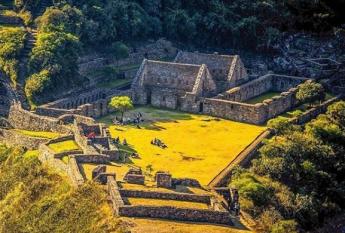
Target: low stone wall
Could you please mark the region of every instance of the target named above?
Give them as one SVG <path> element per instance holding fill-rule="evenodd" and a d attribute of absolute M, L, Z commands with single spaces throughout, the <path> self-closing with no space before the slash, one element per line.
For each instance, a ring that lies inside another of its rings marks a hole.
<path fill-rule="evenodd" d="M 300 116 L 296 117 L 291 120 L 292 123 L 301 125 L 314 119 L 319 115 L 326 112 L 328 107 L 329 106 L 342 98 L 342 95 L 339 95 L 335 97 L 326 101 L 320 105 L 313 108 L 304 113 Z"/>
<path fill-rule="evenodd" d="M 65 172 L 63 173 L 69 174 L 69 166 L 62 161 L 58 159 L 55 158 L 55 154 L 53 150 L 50 149 L 47 145 L 43 144 L 42 143 L 39 147 L 39 155 L 38 157 L 40 161 L 44 164 L 46 164 L 56 170 L 60 172 Z"/>
<path fill-rule="evenodd" d="M 16 104 L 12 105 L 9 113 L 8 120 L 13 127 L 19 129 L 31 130 L 36 131 L 47 131 L 52 132 L 69 133 L 71 132 L 69 128 L 61 124 L 58 119 L 38 115 L 31 112 L 25 110 L 20 106 Z"/>
<path fill-rule="evenodd" d="M 74 140 L 74 135 L 69 135 L 65 136 L 49 140 L 50 141 L 46 144 L 52 144 L 61 142 L 69 140 Z"/>
<path fill-rule="evenodd" d="M 39 145 L 45 143 L 49 141 L 49 139 L 35 137 L 31 137 L 12 130 L 0 129 L 0 141 L 6 145 L 9 146 L 20 146 L 30 150 L 38 149 Z"/>
<path fill-rule="evenodd" d="M 136 190 L 120 189 L 120 194 L 125 197 L 147 198 L 155 199 L 172 200 L 182 201 L 197 202 L 201 203 L 210 204 L 211 200 L 210 196 L 206 195 L 187 194 L 179 193 L 158 192 L 152 191 Z"/>
<path fill-rule="evenodd" d="M 114 212 L 114 214 L 118 216 L 119 214 L 119 208 L 124 206 L 124 204 L 123 200 L 119 191 L 119 188 L 113 176 L 108 176 L 107 179 L 107 187 L 109 196 L 112 203 L 112 208 Z"/>
<path fill-rule="evenodd" d="M 258 150 L 262 144 L 265 139 L 269 138 L 272 134 L 270 130 L 265 130 L 267 131 L 262 132 L 254 141 L 238 154 L 234 160 L 232 161 L 215 177 L 212 180 L 208 185 L 208 186 L 212 188 L 215 187 L 220 187 L 227 186 L 231 178 L 233 168 L 237 166 L 247 166 L 249 163 L 257 153 Z"/>
<path fill-rule="evenodd" d="M 101 155 L 97 154 L 93 155 L 87 154 L 80 154 L 78 155 L 74 155 L 75 158 L 78 163 L 87 163 L 102 164 L 106 164 L 110 162 L 110 157 L 108 156 Z"/>
<path fill-rule="evenodd" d="M 183 221 L 204 222 L 222 224 L 229 225 L 233 225 L 231 218 L 229 213 L 225 211 L 217 211 L 197 209 L 178 208 L 174 207 L 164 206 L 123 206 L 119 208 L 119 216 L 136 217 L 141 217 L 158 218 L 174 220 Z"/>
<path fill-rule="evenodd" d="M 69 174 L 71 178 L 77 186 L 83 184 L 85 180 L 80 171 L 79 166 L 77 161 L 76 156 L 70 156 L 69 159 L 68 165 L 70 170 L 69 173 Z"/>
<path fill-rule="evenodd" d="M 237 121 L 255 124 L 260 124 L 264 123 L 267 119 L 263 117 L 263 114 L 259 110 L 258 106 L 236 102 L 218 99 L 212 99 L 206 98 L 203 103 L 203 113 L 209 115 Z"/>

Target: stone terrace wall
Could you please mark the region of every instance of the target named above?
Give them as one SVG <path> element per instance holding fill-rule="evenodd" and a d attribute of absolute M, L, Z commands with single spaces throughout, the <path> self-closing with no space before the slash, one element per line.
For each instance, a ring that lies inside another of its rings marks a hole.
<path fill-rule="evenodd" d="M 219 99 L 214 99 L 206 98 L 203 102 L 203 113 L 209 115 L 219 117 L 236 121 L 251 123 L 256 124 L 263 124 L 266 120 L 265 113 L 265 109 L 260 110 L 258 106 L 236 102 L 223 100 Z"/>
<path fill-rule="evenodd" d="M 38 115 L 23 109 L 18 105 L 12 105 L 10 111 L 8 119 L 10 123 L 14 128 L 21 129 L 37 131 L 47 131 L 51 132 L 70 133 L 70 131 L 66 126 L 62 125 L 60 121 L 57 119 Z"/>
<path fill-rule="evenodd" d="M 97 118 L 105 115 L 111 111 L 108 108 L 108 103 L 111 98 L 115 96 L 127 96 L 132 97 L 132 93 L 131 90 L 113 90 L 97 89 L 90 92 L 86 92 L 79 95 L 74 96 L 62 99 L 40 106 L 36 109 L 36 113 L 40 115 L 54 117 L 59 117 L 65 115 L 80 115 L 88 117 L 92 117 Z"/>
<path fill-rule="evenodd" d="M 283 92 L 295 87 L 303 82 L 309 80 L 305 78 L 278 75 L 268 74 L 238 87 L 233 88 L 228 91 L 217 96 L 217 98 L 233 101 L 239 102 L 243 102 L 250 99 L 265 93 L 266 92 L 270 91 Z"/>
<path fill-rule="evenodd" d="M 196 209 L 178 208 L 174 207 L 162 206 L 157 207 L 155 206 L 123 206 L 119 208 L 119 213 L 121 216 L 134 217 L 140 217 L 159 218 L 183 221 L 204 222 L 222 224 L 233 225 L 231 218 L 229 213 L 225 211 L 219 211 Z"/>
<path fill-rule="evenodd" d="M 335 97 L 326 101 L 320 105 L 313 108 L 302 114 L 302 115 L 295 118 L 293 118 L 291 122 L 295 124 L 303 124 L 310 121 L 310 120 L 314 119 L 319 115 L 326 112 L 328 107 L 329 106 L 334 103 L 342 99 L 343 98 L 342 95 L 339 95 Z"/>
<path fill-rule="evenodd" d="M 2 129 L 0 127 L 0 141 L 4 143 L 8 146 L 19 146 L 24 147 L 30 150 L 37 149 L 38 149 L 39 145 L 43 143 L 45 143 L 49 141 L 49 139 L 48 139 L 33 137 L 28 136 L 12 130 L 8 130 Z"/>
<path fill-rule="evenodd" d="M 147 198 L 157 199 L 170 200 L 186 201 L 204 203 L 209 205 L 211 202 L 211 197 L 207 195 L 186 194 L 181 193 L 177 193 L 159 192 L 153 191 L 135 190 L 121 189 L 120 192 L 122 196 L 126 197 Z"/>
<path fill-rule="evenodd" d="M 113 176 L 108 176 L 107 179 L 107 185 L 108 191 L 112 204 L 112 208 L 114 212 L 114 214 L 118 216 L 120 214 L 119 212 L 119 208 L 124 206 L 124 204 L 123 200 L 119 191 L 119 188 Z"/>

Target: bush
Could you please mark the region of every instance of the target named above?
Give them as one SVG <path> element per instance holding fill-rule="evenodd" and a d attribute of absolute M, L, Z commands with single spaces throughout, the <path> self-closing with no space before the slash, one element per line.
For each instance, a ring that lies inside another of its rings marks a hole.
<path fill-rule="evenodd" d="M 14 85 L 16 85 L 18 69 L 18 59 L 21 52 L 24 47 L 24 43 L 26 34 L 22 28 L 9 27 L 1 28 L 0 26 L 0 68 L 11 80 Z"/>
<path fill-rule="evenodd" d="M 35 106 L 37 101 L 35 98 L 43 93 L 46 87 L 50 87 L 49 86 L 51 82 L 50 72 L 47 70 L 43 70 L 40 72 L 32 75 L 26 80 L 25 89 L 25 93 L 30 104 L 33 108 Z"/>

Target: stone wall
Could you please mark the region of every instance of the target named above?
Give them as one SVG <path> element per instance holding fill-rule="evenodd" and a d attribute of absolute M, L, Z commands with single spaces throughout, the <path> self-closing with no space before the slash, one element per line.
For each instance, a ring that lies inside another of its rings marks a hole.
<path fill-rule="evenodd" d="M 70 170 L 69 169 L 69 174 L 71 178 L 74 182 L 76 185 L 80 185 L 84 183 L 85 180 L 80 171 L 79 164 L 78 166 L 79 161 L 77 161 L 76 155 L 75 157 L 74 155 L 69 157 L 68 165 Z"/>
<path fill-rule="evenodd" d="M 124 204 L 123 200 L 119 191 L 119 188 L 114 177 L 112 176 L 108 176 L 107 179 L 107 187 L 109 196 L 112 204 L 112 208 L 115 215 L 117 216 L 121 213 L 119 213 L 119 208 L 124 206 Z"/>
<path fill-rule="evenodd" d="M 254 105 L 246 104 L 238 102 L 229 101 L 218 99 L 214 99 L 206 98 L 203 102 L 203 112 L 204 114 L 223 118 L 232 120 L 242 122 L 257 124 L 262 124 L 268 119 L 262 116 L 265 116 L 259 110 L 258 106 Z"/>
<path fill-rule="evenodd" d="M 269 91 L 282 92 L 288 91 L 288 90 L 297 86 L 308 79 L 304 78 L 295 77 L 276 75 L 268 74 L 257 79 L 242 85 L 238 87 L 233 88 L 217 96 L 221 99 L 238 102 L 243 102 L 255 97 L 259 96 Z"/>
<path fill-rule="evenodd" d="M 160 218 L 181 221 L 205 222 L 212 223 L 231 225 L 233 225 L 231 218 L 229 213 L 225 211 L 219 211 L 196 209 L 178 208 L 174 207 L 164 206 L 123 206 L 119 208 L 119 216 L 135 217 L 139 217 Z"/>
<path fill-rule="evenodd" d="M 9 130 L 3 129 L 0 128 L 0 141 L 8 146 L 20 146 L 30 150 L 34 150 L 38 148 L 40 144 L 45 143 L 49 141 L 49 139 L 33 137 L 28 136 L 20 133 L 13 130 Z"/>
<path fill-rule="evenodd" d="M 70 131 L 66 126 L 62 125 L 60 121 L 58 119 L 49 117 L 41 116 L 25 110 L 20 107 L 19 105 L 15 104 L 16 105 L 12 105 L 10 110 L 8 119 L 10 123 L 14 128 L 21 129 L 36 131 L 47 131 L 51 132 L 70 133 Z"/>
<path fill-rule="evenodd" d="M 211 197 L 207 195 L 203 195 L 176 193 L 162 192 L 152 191 L 136 190 L 120 189 L 120 194 L 124 197 L 146 198 L 156 199 L 169 200 L 185 201 L 194 202 L 204 203 L 209 205 L 211 202 Z"/>
<path fill-rule="evenodd" d="M 99 88 L 66 98 L 61 99 L 44 105 L 39 106 L 36 110 L 36 113 L 40 115 L 54 117 L 59 117 L 65 115 L 79 115 L 96 118 L 103 116 L 109 113 L 110 111 L 108 108 L 108 103 L 111 98 L 115 96 L 127 96 L 131 97 L 133 93 L 129 90 L 110 90 Z"/>
<path fill-rule="evenodd" d="M 295 124 L 303 124 L 310 121 L 310 120 L 314 119 L 319 115 L 326 112 L 328 107 L 329 106 L 334 103 L 342 99 L 343 98 L 342 95 L 339 95 L 335 97 L 324 102 L 320 105 L 313 108 L 303 113 L 302 115 L 292 119 L 291 122 Z"/>

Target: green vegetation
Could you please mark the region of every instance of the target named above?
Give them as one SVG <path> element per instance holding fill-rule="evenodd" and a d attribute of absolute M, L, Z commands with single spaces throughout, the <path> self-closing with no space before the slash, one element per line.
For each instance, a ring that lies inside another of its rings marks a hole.
<path fill-rule="evenodd" d="M 42 138 L 53 139 L 59 137 L 60 135 L 59 133 L 51 132 L 37 131 L 33 131 L 23 130 L 15 129 L 15 131 L 27 136 L 34 137 Z"/>
<path fill-rule="evenodd" d="M 317 101 L 321 102 L 321 101 L 325 99 L 325 95 L 326 95 L 325 91 L 322 85 L 318 83 L 312 82 L 306 82 L 302 84 L 301 84 L 296 94 L 296 98 L 303 103 L 311 103 Z"/>
<path fill-rule="evenodd" d="M 78 145 L 77 145 L 75 141 L 71 140 L 69 140 L 65 141 L 56 143 L 50 144 L 49 145 L 50 148 L 57 153 L 59 153 L 63 152 L 76 150 L 80 149 Z"/>
<path fill-rule="evenodd" d="M 251 104 L 262 103 L 264 100 L 269 99 L 275 96 L 279 96 L 280 94 L 280 92 L 267 92 L 263 94 L 256 97 L 250 99 L 245 102 L 246 103 Z"/>
<path fill-rule="evenodd" d="M 12 233 L 53 232 L 125 232 L 124 228 L 113 215 L 107 203 L 106 193 L 104 189 L 93 183 L 87 183 L 77 188 L 70 185 L 67 180 L 59 175 L 48 170 L 46 166 L 42 166 L 36 156 L 29 156 L 20 149 L 0 146 L 0 232 Z"/>
<path fill-rule="evenodd" d="M 0 68 L 11 80 L 14 86 L 16 84 L 18 76 L 18 68 L 19 64 L 18 59 L 22 50 L 24 47 L 24 42 L 26 34 L 25 30 L 23 28 L 15 27 L 0 27 Z"/>
<path fill-rule="evenodd" d="M 133 104 L 131 100 L 128 96 L 116 96 L 111 99 L 108 105 L 110 109 L 112 109 L 115 111 L 119 111 L 121 114 L 121 121 L 123 121 L 124 113 L 129 110 L 133 108 Z"/>
<path fill-rule="evenodd" d="M 29 100 L 34 103 L 39 102 L 39 97 L 45 96 L 49 96 L 49 94 L 53 94 L 55 89 L 60 89 L 64 87 L 78 83 L 77 64 L 78 54 L 80 47 L 78 38 L 72 34 L 58 31 L 41 33 L 38 36 L 36 45 L 33 49 L 33 51 L 29 61 L 29 68 L 31 75 L 27 80 L 25 88 L 26 94 Z"/>
<path fill-rule="evenodd" d="M 343 178 L 345 174 L 344 154 L 345 150 L 345 102 L 341 101 L 329 106 L 327 113 L 322 114 L 314 120 L 302 127 L 289 125 L 284 121 L 276 121 L 278 134 L 271 139 L 266 141 L 264 146 L 260 150 L 260 156 L 252 162 L 250 169 L 239 169 L 233 174 L 231 186 L 239 188 L 241 207 L 259 221 L 261 229 L 266 232 L 296 232 L 296 224 L 304 229 L 309 230 L 321 225 L 324 219 L 329 218 L 340 212 L 344 207 L 345 199 L 344 192 L 345 182 Z"/>

